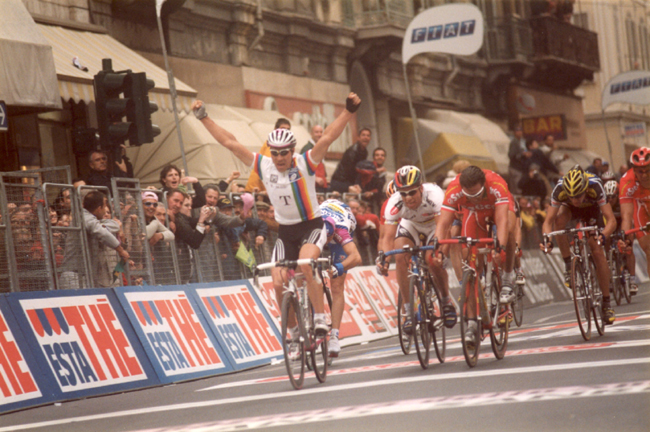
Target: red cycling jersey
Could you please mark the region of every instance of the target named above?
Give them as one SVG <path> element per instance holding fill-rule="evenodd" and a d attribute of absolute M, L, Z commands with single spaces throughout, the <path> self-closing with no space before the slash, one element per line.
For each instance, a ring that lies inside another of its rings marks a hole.
<path fill-rule="evenodd" d="M 446 191 L 442 207 L 442 211 L 462 212 L 463 216 L 462 221 L 462 235 L 476 238 L 486 236 L 487 234 L 485 219 L 494 217 L 494 211 L 497 205 L 508 205 L 510 210 L 515 213 L 514 202 L 508 189 L 506 181 L 499 175 L 493 171 L 484 169 L 486 179 L 481 201 L 472 202 L 463 194 L 459 179 L 460 174 L 450 183 Z"/>
<path fill-rule="evenodd" d="M 647 224 L 650 220 L 650 211 L 647 206 L 650 204 L 650 190 L 643 187 L 637 180 L 633 169 L 629 169 L 622 177 L 619 184 L 619 200 L 620 204 L 634 204 L 633 219 L 634 226 L 638 228 Z M 635 235 L 639 238 L 649 234 L 642 230 Z"/>

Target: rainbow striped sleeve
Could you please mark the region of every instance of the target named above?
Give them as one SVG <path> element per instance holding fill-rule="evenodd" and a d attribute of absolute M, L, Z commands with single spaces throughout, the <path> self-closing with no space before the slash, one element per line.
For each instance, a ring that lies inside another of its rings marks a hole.
<path fill-rule="evenodd" d="M 307 183 L 307 178 L 301 175 L 298 180 L 292 183 L 292 190 L 294 197 L 300 216 L 301 220 L 306 221 L 311 219 L 314 212 L 314 205 L 310 198 Z"/>
<path fill-rule="evenodd" d="M 310 176 L 314 176 L 315 174 L 316 169 L 318 165 L 311 160 L 311 152 L 312 150 L 310 149 L 302 155 L 305 159 L 308 173 Z"/>
<path fill-rule="evenodd" d="M 253 172 L 257 174 L 260 178 L 261 181 L 263 179 L 261 165 L 263 157 L 262 155 L 258 153 L 254 153 L 254 160 L 251 168 L 252 168 Z"/>

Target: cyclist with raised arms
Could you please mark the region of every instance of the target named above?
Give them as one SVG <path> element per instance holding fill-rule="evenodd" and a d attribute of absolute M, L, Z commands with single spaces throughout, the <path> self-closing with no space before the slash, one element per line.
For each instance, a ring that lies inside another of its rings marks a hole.
<path fill-rule="evenodd" d="M 575 227 L 575 221 L 582 221 L 588 226 L 596 224 L 603 229 L 600 235 L 602 244 L 616 230 L 616 219 L 611 207 L 607 202 L 605 193 L 601 180 L 597 177 L 584 171 L 580 166 L 576 165 L 560 179 L 554 188 L 551 197 L 551 204 L 547 211 L 547 215 L 542 227 L 543 233 L 547 234 L 555 230 L 562 230 L 570 223 Z M 594 237 L 590 236 L 587 241 L 596 267 L 597 278 L 603 294 L 602 310 L 605 324 L 613 324 L 616 315 L 610 305 L 610 279 L 611 275 L 603 247 L 598 245 Z M 557 236 L 556 239 L 565 263 L 565 282 L 568 286 L 570 282 L 571 254 L 569 242 L 566 236 Z M 550 251 L 554 244 L 550 241 L 545 245 L 540 243 L 540 249 Z"/>
<path fill-rule="evenodd" d="M 328 245 L 332 260 L 332 266 L 329 272 L 331 284 L 332 302 L 332 328 L 328 348 L 330 357 L 338 357 L 340 352 L 339 331 L 345 306 L 344 287 L 347 271 L 361 264 L 361 256 L 352 237 L 356 227 L 356 220 L 349 206 L 335 199 L 330 199 L 323 202 L 320 206 L 327 233 Z"/>
<path fill-rule="evenodd" d="M 442 208 L 442 214 L 435 234 L 438 239 L 444 239 L 449 237 L 449 232 L 457 213 L 462 212 L 462 222 L 461 235 L 474 238 L 481 238 L 492 237 L 487 228 L 487 220 L 491 221 L 496 225 L 498 244 L 496 251 L 501 252 L 504 247 L 506 253 L 500 303 L 505 304 L 511 303 L 514 299 L 513 285 L 515 280 L 514 267 L 516 219 L 514 201 L 504 179 L 495 172 L 475 166 L 468 166 L 449 185 L 446 191 Z M 476 340 L 475 297 L 468 297 L 468 314 L 469 322 L 465 337 L 467 344 L 472 350 Z M 443 254 L 447 253 L 449 245 L 443 245 L 441 249 Z M 503 319 L 511 319 L 511 316 L 504 315 Z"/>
<path fill-rule="evenodd" d="M 650 148 L 646 147 L 641 147 L 632 152 L 630 158 L 630 162 L 632 166 L 622 177 L 620 181 L 621 229 L 625 231 L 634 228 L 639 228 L 645 226 L 650 220 L 650 210 L 648 206 L 650 203 Z M 650 234 L 646 231 L 641 231 L 636 233 L 636 237 L 642 250 L 646 253 L 646 257 L 650 256 Z M 629 290 L 632 295 L 636 295 L 638 291 L 636 279 Z M 634 236 L 629 236 L 627 240 L 628 246 L 631 247 Z M 650 268 L 650 259 L 647 264 L 649 270 Z M 628 263 L 628 270 L 632 269 Z"/>
<path fill-rule="evenodd" d="M 383 240 L 379 247 L 380 251 L 377 261 L 377 269 L 382 274 L 387 275 L 388 267 L 388 260 L 382 262 L 383 252 L 397 248 L 427 245 L 432 243 L 444 196 L 442 189 L 434 183 L 422 183 L 422 173 L 416 166 L 404 166 L 395 173 L 394 185 L 398 193 L 393 194 L 389 199 L 385 209 L 384 215 L 386 222 Z M 427 250 L 426 259 L 435 283 L 441 293 L 441 302 L 443 306 L 444 325 L 449 328 L 453 327 L 457 320 L 456 310 L 449 296 L 448 275 L 441 262 L 432 259 L 432 252 Z M 406 254 L 398 254 L 396 258 L 396 277 L 406 310 L 410 310 L 408 271 L 410 256 Z M 413 334 L 413 319 L 408 315 L 403 324 L 403 332 L 408 335 Z"/>
<path fill-rule="evenodd" d="M 323 159 L 331 143 L 340 136 L 348 122 L 362 102 L 356 94 L 350 93 L 346 101 L 346 107 L 326 129 L 312 149 L 303 154 L 294 154 L 296 140 L 292 132 L 286 129 L 276 129 L 269 134 L 267 142 L 271 150 L 271 158 L 250 151 L 243 145 L 237 141 L 234 135 L 215 123 L 207 114 L 204 103 L 198 100 L 191 104 L 194 114 L 218 142 L 229 150 L 260 177 L 267 190 L 269 198 L 275 209 L 275 218 L 279 225 L 278 238 L 272 254 L 272 261 L 318 258 L 327 239 L 326 232 L 315 190 L 315 172 L 318 165 Z M 311 266 L 307 265 L 300 267 L 307 283 L 308 294 L 314 308 L 314 326 L 317 336 L 325 336 L 329 330 L 324 313 L 323 290 L 320 278 L 313 278 Z M 272 268 L 272 277 L 278 305 L 282 303 L 282 289 L 287 270 L 283 268 Z M 293 338 L 298 336 L 295 328 L 290 330 Z"/>

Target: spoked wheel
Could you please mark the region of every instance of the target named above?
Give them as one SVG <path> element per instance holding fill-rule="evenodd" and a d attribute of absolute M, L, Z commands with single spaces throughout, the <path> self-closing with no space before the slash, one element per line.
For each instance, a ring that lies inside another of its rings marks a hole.
<path fill-rule="evenodd" d="M 467 298 L 468 295 L 475 295 L 471 289 L 475 283 L 475 278 L 471 272 L 464 272 L 461 284 L 460 318 L 460 329 L 463 352 L 466 362 L 470 368 L 476 366 L 478 360 L 480 343 L 481 336 L 477 324 L 474 328 L 474 346 L 469 348 L 466 338 L 466 334 L 469 324 Z M 472 320 L 476 321 L 476 317 Z"/>
<path fill-rule="evenodd" d="M 503 359 L 507 348 L 509 328 L 510 321 L 507 315 L 507 309 L 508 305 L 502 307 L 499 300 L 500 292 L 499 281 L 496 274 L 492 274 L 492 286 L 489 292 L 489 297 L 486 298 L 488 311 L 489 311 L 491 324 L 490 329 L 490 339 L 493 352 L 497 359 Z M 499 316 L 505 314 L 503 324 L 499 323 Z"/>
<path fill-rule="evenodd" d="M 590 340 L 591 334 L 591 327 L 590 312 L 591 308 L 590 299 L 587 294 L 587 290 L 581 263 L 578 257 L 572 260 L 571 271 L 571 285 L 576 315 L 581 333 L 585 340 Z"/>
<path fill-rule="evenodd" d="M 630 274 L 626 264 L 622 267 L 621 278 L 621 285 L 623 289 L 623 295 L 629 305 L 631 303 L 632 297 L 630 291 L 631 280 L 632 276 Z"/>
<path fill-rule="evenodd" d="M 591 310 L 596 329 L 599 335 L 603 335 L 605 331 L 604 318 L 602 310 L 603 295 L 597 279 L 596 271 L 596 267 L 592 258 L 589 261 L 591 277 L 591 285 L 592 299 Z"/>
<path fill-rule="evenodd" d="M 428 369 L 431 343 L 431 336 L 429 332 L 428 323 L 429 319 L 428 314 L 426 296 L 422 288 L 418 285 L 417 289 L 417 293 L 419 300 L 417 309 L 414 309 L 415 314 L 413 318 L 413 322 L 415 331 L 414 336 L 416 350 L 420 364 L 423 369 Z M 414 281 L 419 285 L 423 282 L 419 280 Z"/>
<path fill-rule="evenodd" d="M 283 343 L 284 358 L 287 371 L 291 383 L 295 389 L 300 389 L 304 381 L 305 365 L 306 360 L 305 347 L 306 333 L 301 312 L 299 308 L 297 298 L 290 292 L 286 292 L 283 297 L 281 309 L 281 336 Z M 291 316 L 298 324 L 299 337 L 293 342 L 287 325 Z"/>
<path fill-rule="evenodd" d="M 614 251 L 613 248 L 610 248 L 608 254 L 608 262 L 610 265 L 611 278 L 610 283 L 610 290 L 618 307 L 621 304 L 623 287 L 624 282 L 621 278 L 621 267 L 619 263 L 619 254 Z"/>
<path fill-rule="evenodd" d="M 403 333 L 402 327 L 404 322 L 410 311 L 404 311 L 404 304 L 401 293 L 399 291 L 398 298 L 398 334 L 400 345 L 402 352 L 406 355 L 410 354 L 410 352 L 412 341 L 412 335 L 407 335 Z M 410 284 L 410 289 L 412 289 L 411 282 Z"/>
<path fill-rule="evenodd" d="M 511 305 L 512 311 L 514 318 L 515 323 L 519 328 L 522 324 L 523 320 L 524 305 L 523 300 L 524 295 L 523 286 L 519 284 L 515 284 L 515 299 Z"/>
<path fill-rule="evenodd" d="M 430 319 L 429 326 L 429 332 L 432 336 L 433 342 L 437 357 L 440 363 L 444 363 L 446 354 L 446 329 L 444 325 L 444 319 L 440 297 L 435 289 L 431 287 L 431 309 L 432 313 L 428 315 Z"/>

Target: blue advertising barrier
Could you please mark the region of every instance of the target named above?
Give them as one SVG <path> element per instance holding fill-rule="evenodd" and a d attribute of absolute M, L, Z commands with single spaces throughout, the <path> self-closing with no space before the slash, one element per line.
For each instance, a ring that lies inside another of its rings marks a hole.
<path fill-rule="evenodd" d="M 248 280 L 211 284 L 202 284 L 194 285 L 192 292 L 196 297 L 202 312 L 209 324 L 211 329 L 221 342 L 236 370 L 269 363 L 274 359 L 283 359 L 283 351 L 280 334 L 258 295 Z"/>
<path fill-rule="evenodd" d="M 113 291 L 109 289 L 87 289 L 81 290 L 14 293 L 6 295 L 1 304 L 4 318 L 17 342 L 27 366 L 22 370 L 35 378 L 38 389 L 42 395 L 41 399 L 34 399 L 34 405 L 51 400 L 57 401 L 110 393 L 160 384 L 142 348 Z M 4 398 L 0 404 L 0 410 L 5 410 L 20 406 L 20 402 L 5 403 Z M 8 317 L 7 310 L 12 312 L 14 320 Z"/>
<path fill-rule="evenodd" d="M 204 315 L 193 296 L 193 285 L 184 286 L 130 287 L 115 288 L 117 296 L 134 328 L 143 347 L 153 366 L 160 381 L 166 383 L 208 376 L 232 371 L 233 367 L 226 355 L 219 341 L 209 326 Z"/>

